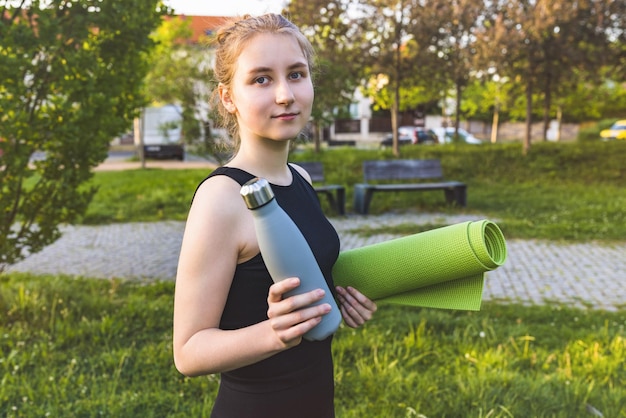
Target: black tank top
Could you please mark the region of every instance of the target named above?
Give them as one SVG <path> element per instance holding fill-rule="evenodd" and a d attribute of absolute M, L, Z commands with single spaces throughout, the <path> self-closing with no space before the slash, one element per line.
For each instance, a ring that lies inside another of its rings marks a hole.
<path fill-rule="evenodd" d="M 297 346 L 254 364 L 221 374 L 221 384 L 211 417 L 255 418 L 310 417 L 320 418 L 333 417 L 334 380 L 331 352 L 331 337 L 323 341 L 312 342 L 305 340 Z M 271 185 L 278 203 L 298 226 L 310 246 L 330 289 L 334 289 L 331 271 L 339 253 L 339 238 L 334 228 L 323 213 L 316 193 L 312 187 L 296 170 L 289 166 L 293 179 L 289 186 Z M 258 323 L 267 319 L 267 292 L 273 282 L 260 253 L 250 260 L 237 265 L 220 324 L 221 329 L 232 330 Z M 207 179 L 217 175 L 226 175 L 242 185 L 256 176 L 239 169 L 230 167 L 220 167 L 210 174 Z"/>

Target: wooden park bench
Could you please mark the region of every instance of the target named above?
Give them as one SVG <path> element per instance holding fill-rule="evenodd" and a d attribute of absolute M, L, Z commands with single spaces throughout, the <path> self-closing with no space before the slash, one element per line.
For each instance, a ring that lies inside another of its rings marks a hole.
<path fill-rule="evenodd" d="M 297 162 L 295 163 L 305 169 L 310 174 L 314 189 L 318 194 L 322 194 L 326 196 L 331 207 L 340 215 L 345 215 L 345 188 L 343 185 L 335 184 L 325 184 L 325 181 L 323 169 L 323 164 L 320 162 Z"/>
<path fill-rule="evenodd" d="M 354 210 L 361 214 L 367 214 L 374 192 L 383 192 L 416 191 L 435 190 L 444 190 L 446 200 L 449 204 L 455 202 L 460 206 L 466 206 L 466 184 L 456 181 L 444 181 L 442 168 L 439 160 L 432 159 L 426 160 L 376 160 L 363 162 L 363 174 L 365 183 L 355 184 L 354 189 Z M 423 180 L 435 180 L 439 180 L 435 182 L 423 182 Z M 390 182 L 382 184 L 383 181 Z"/>

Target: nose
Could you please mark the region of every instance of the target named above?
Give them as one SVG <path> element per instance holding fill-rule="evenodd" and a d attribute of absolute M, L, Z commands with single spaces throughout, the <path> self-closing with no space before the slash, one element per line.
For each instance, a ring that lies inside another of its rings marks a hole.
<path fill-rule="evenodd" d="M 277 85 L 276 92 L 276 103 L 282 105 L 290 105 L 295 101 L 295 97 L 292 89 L 288 81 L 285 80 Z"/>

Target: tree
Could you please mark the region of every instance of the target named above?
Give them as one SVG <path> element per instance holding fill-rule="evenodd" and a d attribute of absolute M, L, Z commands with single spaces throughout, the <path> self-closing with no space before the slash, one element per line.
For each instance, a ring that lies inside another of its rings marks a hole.
<path fill-rule="evenodd" d="M 428 77 L 428 69 L 433 68 L 428 61 L 431 57 L 428 53 L 425 40 L 429 37 L 428 29 L 433 27 L 426 22 L 423 2 L 415 0 L 373 0 L 365 4 L 361 12 L 366 18 L 362 20 L 363 30 L 366 34 L 367 44 L 363 44 L 363 53 L 366 58 L 366 92 L 374 97 L 377 107 L 391 110 L 393 144 L 392 148 L 395 156 L 401 155 L 398 140 L 398 120 L 399 112 L 406 109 L 408 105 L 415 106 L 420 103 L 427 103 L 432 101 L 433 86 L 437 85 L 438 77 Z M 425 28 L 420 30 L 415 28 Z"/>
<path fill-rule="evenodd" d="M 597 86 L 602 85 L 601 70 L 618 66 L 620 62 L 620 55 L 613 53 L 613 44 L 620 36 L 624 41 L 624 19 L 623 15 L 626 11 L 626 2 L 612 0 L 579 1 L 575 5 L 560 2 L 562 6 L 552 11 L 555 15 L 554 25 L 545 29 L 538 40 L 542 51 L 543 59 L 538 70 L 539 93 L 543 99 L 543 137 L 545 141 L 551 115 L 556 112 L 558 120 L 562 114 L 565 96 L 579 85 L 592 85 Z"/>
<path fill-rule="evenodd" d="M 221 144 L 213 134 L 211 119 L 215 119 L 214 109 L 209 108 L 212 74 L 208 50 L 205 45 L 209 42 L 208 37 L 201 37 L 195 45 L 187 41 L 192 37 L 191 21 L 183 16 L 176 16 L 164 20 L 156 31 L 150 37 L 157 43 L 150 56 L 150 68 L 144 83 L 146 96 L 153 104 L 179 104 L 182 110 L 182 130 L 185 143 L 193 148 L 196 153 L 222 161 Z"/>
<path fill-rule="evenodd" d="M 620 0 L 584 0 L 579 2 L 536 0 L 493 1 L 486 17 L 480 39 L 482 60 L 489 61 L 496 72 L 524 85 L 526 125 L 523 152 L 528 154 L 531 144 L 531 124 L 535 113 L 541 114 L 544 122 L 544 139 L 556 95 L 557 114 L 562 114 L 561 110 L 568 101 L 566 97 L 580 85 L 602 84 L 595 74 L 603 74 L 600 70 L 607 67 L 623 68 L 624 56 L 623 48 L 625 3 Z M 536 112 L 533 102 L 543 97 L 542 111 Z"/>
<path fill-rule="evenodd" d="M 427 15 L 426 22 L 436 22 L 437 27 L 432 30 L 432 35 L 428 50 L 439 58 L 440 70 L 447 79 L 452 81 L 455 89 L 456 108 L 454 126 L 457 134 L 461 114 L 463 91 L 470 81 L 470 76 L 474 69 L 474 56 L 476 52 L 475 45 L 477 41 L 475 34 L 484 11 L 484 5 L 482 0 L 434 0 L 424 9 Z"/>
<path fill-rule="evenodd" d="M 543 0 L 514 0 L 493 3 L 494 10 L 487 15 L 482 40 L 484 53 L 493 60 L 493 65 L 497 73 L 522 82 L 525 87 L 526 115 L 526 129 L 523 148 L 523 153 L 527 155 L 531 144 L 531 131 L 533 107 L 533 94 L 538 82 L 541 65 L 545 57 L 541 42 L 543 35 L 553 30 L 558 15 L 563 4 L 559 2 L 550 2 Z M 496 47 L 491 50 L 489 45 Z"/>
<path fill-rule="evenodd" d="M 499 76 L 492 71 L 483 74 L 482 71 L 477 78 L 466 87 L 461 109 L 464 114 L 475 119 L 486 121 L 491 117 L 492 128 L 490 141 L 493 143 L 497 142 L 500 117 L 501 113 L 505 113 L 509 111 L 511 92 L 513 85 L 507 78 Z"/>
<path fill-rule="evenodd" d="M 146 53 L 153 45 L 148 37 L 167 11 L 158 0 L 54 0 L 44 1 L 0 3 L 0 139 L 0 189 L 0 270 L 51 243 L 60 236 L 59 224 L 75 221 L 83 214 L 96 190 L 84 184 L 92 177 L 91 169 L 106 158 L 108 146 L 112 138 L 128 130 L 137 109 L 145 105 L 140 90 L 141 81 L 147 72 Z M 44 158 L 31 161 L 36 152 Z"/>
<path fill-rule="evenodd" d="M 362 73 L 362 60 L 361 42 L 362 36 L 358 24 L 358 19 L 350 16 L 348 12 L 351 2 L 342 0 L 292 0 L 288 5 L 285 12 L 310 40 L 316 51 L 317 65 L 314 75 L 315 97 L 312 113 L 313 122 L 316 128 L 314 136 L 316 151 L 320 149 L 321 128 L 335 119 L 337 110 L 351 104 Z"/>

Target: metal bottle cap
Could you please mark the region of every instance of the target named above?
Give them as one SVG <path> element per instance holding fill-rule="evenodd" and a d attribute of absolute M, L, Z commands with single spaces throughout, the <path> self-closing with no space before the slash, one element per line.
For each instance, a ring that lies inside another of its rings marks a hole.
<path fill-rule="evenodd" d="M 256 178 L 250 180 L 241 187 L 240 193 L 249 209 L 255 209 L 264 205 L 269 202 L 274 198 L 274 194 L 268 181 L 263 178 L 256 177 Z"/>

